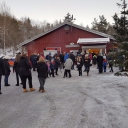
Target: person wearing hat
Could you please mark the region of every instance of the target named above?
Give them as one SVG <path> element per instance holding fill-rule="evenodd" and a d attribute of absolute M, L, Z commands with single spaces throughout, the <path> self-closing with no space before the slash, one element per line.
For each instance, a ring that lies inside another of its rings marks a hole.
<path fill-rule="evenodd" d="M 1 89 L 1 84 L 2 74 L 3 76 L 5 72 L 4 68 L 4 64 L 2 58 L 0 58 L 0 94 L 2 94 Z"/>

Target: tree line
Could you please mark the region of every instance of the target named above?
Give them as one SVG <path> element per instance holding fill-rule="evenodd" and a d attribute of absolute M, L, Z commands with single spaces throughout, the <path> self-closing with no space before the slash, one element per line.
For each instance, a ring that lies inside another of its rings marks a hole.
<path fill-rule="evenodd" d="M 57 21 L 59 20 L 53 21 L 55 22 L 51 24 L 46 21 L 45 20 L 41 22 L 32 20 L 28 17 L 23 17 L 19 20 L 12 14 L 9 7 L 4 3 L 0 3 L 0 48 L 4 49 L 5 48 L 9 48 L 13 50 L 14 51 L 18 49 L 17 46 L 22 42 L 30 38 L 46 31 L 62 23 L 61 20 Z M 104 15 L 100 16 L 99 15 L 99 19 L 94 18 L 94 21 L 92 22 L 92 26 L 90 29 L 96 30 L 107 34 L 113 35 L 115 32 L 113 27 L 107 20 Z M 85 27 L 89 28 L 88 25 Z M 81 26 L 83 26 L 82 24 Z"/>
<path fill-rule="evenodd" d="M 53 24 L 51 24 L 46 21 L 45 20 L 41 22 L 32 20 L 28 17 L 23 17 L 19 20 L 12 14 L 9 7 L 4 3 L 0 3 L 0 48 L 2 48 L 0 49 L 9 48 L 14 51 L 18 49 L 18 45 L 22 42 L 28 39 L 32 38 L 32 37 L 44 32 L 61 23 L 61 19 L 60 21 L 55 20 Z"/>

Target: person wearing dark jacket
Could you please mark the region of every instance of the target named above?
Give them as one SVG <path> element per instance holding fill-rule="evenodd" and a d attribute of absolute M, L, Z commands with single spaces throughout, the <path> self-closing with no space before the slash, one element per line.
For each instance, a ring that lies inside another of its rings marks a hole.
<path fill-rule="evenodd" d="M 45 92 L 44 87 L 45 82 L 47 77 L 48 68 L 46 62 L 45 64 L 45 59 L 42 57 L 40 57 L 38 62 L 37 65 L 38 78 L 40 83 L 39 92 L 41 91 L 42 93 Z"/>
<path fill-rule="evenodd" d="M 33 68 L 33 71 L 36 71 L 38 58 L 36 53 L 34 53 L 34 54 L 30 56 L 30 60 Z"/>
<path fill-rule="evenodd" d="M 13 71 L 14 72 L 16 73 L 16 79 L 17 83 L 16 86 L 19 86 L 19 75 L 20 77 L 19 72 L 19 66 L 20 54 L 17 54 L 14 62 Z M 22 85 L 22 82 L 21 83 Z"/>
<path fill-rule="evenodd" d="M 64 54 L 62 52 L 59 57 L 60 57 L 60 61 L 61 65 L 60 67 L 64 69 Z"/>
<path fill-rule="evenodd" d="M 4 58 L 4 62 L 5 72 L 5 76 L 4 83 L 5 81 L 5 86 L 10 86 L 10 84 L 8 84 L 8 80 L 11 70 L 10 71 L 10 66 L 8 62 L 9 58 L 10 57 L 6 56 Z"/>
<path fill-rule="evenodd" d="M 99 73 L 102 73 L 103 71 L 103 55 L 102 57 L 100 53 L 97 57 L 97 61 L 98 65 Z"/>
<path fill-rule="evenodd" d="M 53 58 L 50 63 L 50 67 L 51 71 L 50 76 L 52 75 L 52 77 L 56 77 L 54 75 L 55 66 L 55 62 Z"/>
<path fill-rule="evenodd" d="M 60 66 L 60 62 L 59 57 L 55 57 L 55 71 L 57 76 L 58 74 L 58 69 Z"/>
<path fill-rule="evenodd" d="M 28 77 L 30 91 L 34 91 L 37 90 L 33 88 L 32 82 L 31 67 L 30 62 L 28 60 L 28 55 L 29 54 L 25 53 L 20 57 L 19 66 L 19 73 L 21 77 L 23 86 L 23 92 L 28 92 L 28 90 L 26 88 L 26 81 Z"/>
<path fill-rule="evenodd" d="M 82 57 L 78 56 L 76 59 L 77 63 L 77 67 L 79 72 L 79 76 L 82 76 L 82 70 L 83 62 Z"/>
<path fill-rule="evenodd" d="M 0 94 L 2 94 L 1 89 L 1 83 L 2 75 L 6 74 L 5 73 L 3 60 L 0 58 Z"/>
<path fill-rule="evenodd" d="M 89 75 L 90 67 L 90 59 L 87 53 L 85 56 L 84 63 L 86 67 L 87 75 L 88 76 Z"/>
<path fill-rule="evenodd" d="M 51 52 L 49 52 L 49 53 L 46 57 L 46 59 L 50 61 L 51 63 L 52 55 L 51 57 Z"/>
<path fill-rule="evenodd" d="M 70 57 L 73 62 L 72 68 L 70 69 L 74 70 L 75 58 L 74 54 L 72 53 L 74 52 L 70 52 Z"/>

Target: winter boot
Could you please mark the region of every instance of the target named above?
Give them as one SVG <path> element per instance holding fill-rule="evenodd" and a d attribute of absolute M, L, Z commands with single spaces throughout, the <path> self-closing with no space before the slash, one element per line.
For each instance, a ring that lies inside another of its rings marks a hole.
<path fill-rule="evenodd" d="M 43 93 L 47 91 L 43 90 L 41 92 Z"/>
<path fill-rule="evenodd" d="M 28 91 L 27 89 L 23 89 L 24 94 L 25 92 L 29 92 Z"/>
<path fill-rule="evenodd" d="M 11 85 L 6 83 L 5 86 L 9 86 Z"/>
<path fill-rule="evenodd" d="M 40 92 L 41 91 L 40 87 L 38 91 Z"/>
<path fill-rule="evenodd" d="M 31 88 L 30 87 L 30 91 L 35 91 L 37 89 Z"/>
<path fill-rule="evenodd" d="M 1 90 L 0 89 L 0 94 L 2 94 Z"/>

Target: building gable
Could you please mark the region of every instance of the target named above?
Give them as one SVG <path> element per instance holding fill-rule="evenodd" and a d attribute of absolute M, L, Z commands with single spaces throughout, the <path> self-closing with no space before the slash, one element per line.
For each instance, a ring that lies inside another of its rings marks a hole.
<path fill-rule="evenodd" d="M 87 33 L 90 33 L 92 35 L 97 35 L 93 37 L 102 37 L 109 38 L 114 40 L 115 39 L 111 36 L 107 34 L 103 33 L 97 31 L 82 27 L 78 25 L 74 24 L 70 22 L 65 22 L 61 24 L 56 27 L 51 29 L 44 33 L 38 34 L 40 35 L 35 36 L 30 39 L 27 40 L 21 43 L 21 46 L 25 45 L 29 43 L 33 42 L 33 41 L 43 37 L 44 36 L 50 34 L 52 32 L 54 32 L 59 29 L 63 27 L 64 27 L 65 31 L 67 31 L 67 35 L 69 31 L 74 33 L 74 30 L 82 31 L 81 30 Z M 77 37 L 80 38 L 87 38 L 85 37 Z M 84 33 L 83 35 L 85 36 Z"/>

